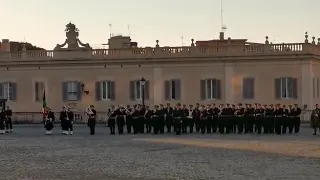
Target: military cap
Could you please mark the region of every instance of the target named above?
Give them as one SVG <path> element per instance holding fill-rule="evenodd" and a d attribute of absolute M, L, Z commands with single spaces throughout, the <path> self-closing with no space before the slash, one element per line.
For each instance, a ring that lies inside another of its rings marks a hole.
<path fill-rule="evenodd" d="M 196 103 L 196 105 L 201 105 L 198 103 Z"/>
<path fill-rule="evenodd" d="M 194 105 L 190 104 L 189 106 L 192 107 Z"/>

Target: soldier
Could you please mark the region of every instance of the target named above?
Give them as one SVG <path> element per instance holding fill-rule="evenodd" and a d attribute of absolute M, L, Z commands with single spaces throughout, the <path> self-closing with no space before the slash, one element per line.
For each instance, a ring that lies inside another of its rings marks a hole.
<path fill-rule="evenodd" d="M 141 125 L 139 124 L 141 124 L 140 119 L 141 121 L 140 116 L 141 116 L 140 107 L 139 105 L 136 105 L 134 110 L 132 114 L 132 121 L 134 134 L 136 134 L 140 132 Z"/>
<path fill-rule="evenodd" d="M 288 117 L 289 111 L 287 107 L 285 106 L 287 105 L 283 105 L 282 107 L 283 111 L 282 128 L 282 133 L 285 134 L 286 134 L 288 126 Z"/>
<path fill-rule="evenodd" d="M 1 111 L 0 114 L 0 134 L 5 134 L 5 123 L 6 117 L 4 109 L 3 110 L 0 106 L 1 109 L 0 110 Z"/>
<path fill-rule="evenodd" d="M 182 121 L 184 117 L 184 112 L 182 108 L 181 109 L 181 105 L 179 102 L 176 106 L 176 108 L 173 113 L 174 123 L 175 123 L 176 135 L 181 135 L 181 131 Z"/>
<path fill-rule="evenodd" d="M 313 135 L 316 135 L 317 133 L 317 128 L 319 128 L 320 121 L 319 120 L 320 108 L 319 110 L 318 104 L 316 104 L 314 109 L 312 110 L 311 117 L 311 129 L 312 127 L 314 131 Z M 319 130 L 320 132 L 320 129 Z"/>
<path fill-rule="evenodd" d="M 255 126 L 258 134 L 261 134 L 262 132 L 262 127 L 264 119 L 264 110 L 263 106 L 262 106 L 259 104 L 258 104 L 256 109 L 254 113 L 255 113 Z"/>
<path fill-rule="evenodd" d="M 298 104 L 294 104 L 294 109 L 293 107 L 292 114 L 290 115 L 294 116 L 293 124 L 294 126 L 294 131 L 295 133 L 299 133 L 300 128 L 301 120 L 300 121 L 301 110 L 298 106 Z"/>
<path fill-rule="evenodd" d="M 237 118 L 237 128 L 238 134 L 240 134 L 243 132 L 244 126 L 244 122 L 243 124 L 244 118 L 245 106 L 244 106 L 240 103 L 239 103 L 237 108 L 235 114 Z"/>
<path fill-rule="evenodd" d="M 63 105 L 62 110 L 60 113 L 60 117 L 59 117 L 62 130 L 62 133 L 60 134 L 64 134 L 67 135 L 66 124 L 67 115 L 67 111 L 65 105 L 64 107 Z"/>
<path fill-rule="evenodd" d="M 228 124 L 227 124 L 229 113 L 230 115 L 230 111 L 227 110 L 229 110 L 228 107 L 229 104 L 225 105 L 227 106 L 220 105 L 220 110 L 219 125 L 219 130 L 220 134 L 224 134 L 226 130 Z"/>
<path fill-rule="evenodd" d="M 12 133 L 12 117 L 11 119 L 12 115 L 12 111 L 8 105 L 6 111 L 5 109 L 6 119 L 6 123 L 5 121 L 6 127 L 6 132 L 8 133 Z"/>
<path fill-rule="evenodd" d="M 197 128 L 200 128 L 199 123 L 200 121 L 200 116 L 201 114 L 200 109 L 197 105 L 193 110 L 192 115 L 193 122 L 192 126 L 194 123 L 196 127 L 196 132 L 200 132 L 197 130 Z M 193 132 L 193 127 L 192 130 Z M 199 127 L 197 127 L 198 125 Z"/>
<path fill-rule="evenodd" d="M 153 115 L 152 116 L 153 132 L 154 134 L 158 134 L 160 130 L 159 125 L 160 124 L 159 121 L 160 112 L 159 107 L 158 105 L 154 105 Z"/>
<path fill-rule="evenodd" d="M 173 113 L 173 109 L 174 108 L 170 107 L 170 103 L 167 103 L 167 106 L 165 110 L 165 123 L 167 128 L 167 132 L 170 133 L 172 128 L 173 122 L 173 115 L 172 117 Z"/>
<path fill-rule="evenodd" d="M 199 118 L 197 118 L 195 120 L 196 133 L 197 132 L 201 131 L 200 130 L 200 115 L 199 113 L 199 117 L 198 115 Z M 200 104 L 198 103 L 196 103 L 196 109 L 198 109 L 200 113 L 200 111 Z"/>
<path fill-rule="evenodd" d="M 280 104 L 278 104 L 275 106 L 275 110 L 274 112 L 275 118 L 274 123 L 275 121 L 274 125 L 275 123 L 275 131 L 277 135 L 280 135 L 282 132 L 282 127 L 283 119 L 284 111 L 280 106 Z"/>
<path fill-rule="evenodd" d="M 237 112 L 236 114 L 237 109 L 236 105 L 233 104 L 231 109 L 232 113 L 232 116 L 230 120 L 230 126 L 231 132 L 235 134 L 237 131 L 237 123 L 236 125 L 237 121 Z"/>
<path fill-rule="evenodd" d="M 45 108 L 48 110 L 46 110 L 47 112 L 45 122 L 46 135 L 50 135 L 52 134 L 52 130 L 54 126 L 55 117 L 53 112 L 52 112 L 50 107 Z"/>
<path fill-rule="evenodd" d="M 206 112 L 207 110 L 206 114 L 207 118 L 206 123 L 206 129 L 207 133 L 211 133 L 213 128 L 213 110 L 210 104 L 208 104 L 207 107 Z"/>
<path fill-rule="evenodd" d="M 151 119 L 153 115 L 153 113 L 149 108 L 149 106 L 146 106 L 145 114 L 144 114 L 146 126 L 146 129 L 147 133 L 150 133 L 152 128 L 152 119 Z"/>
<path fill-rule="evenodd" d="M 214 104 L 212 104 L 212 126 L 211 124 L 212 128 L 212 132 L 215 133 L 217 132 L 218 126 L 218 119 L 220 111 L 220 109 Z"/>
<path fill-rule="evenodd" d="M 132 131 L 132 111 L 133 111 L 131 107 L 129 106 L 131 105 L 127 105 L 126 112 L 126 121 L 127 133 L 129 133 L 129 135 Z"/>
<path fill-rule="evenodd" d="M 275 131 L 275 124 L 274 126 L 275 120 L 275 110 L 273 106 L 273 104 L 269 105 L 267 109 L 265 111 L 265 116 L 264 133 L 266 134 L 271 133 L 272 135 Z"/>
<path fill-rule="evenodd" d="M 159 128 L 160 134 L 163 134 L 164 133 L 165 123 L 166 125 L 165 121 L 165 117 L 166 109 L 165 109 L 163 104 L 160 104 L 159 111 Z"/>
<path fill-rule="evenodd" d="M 244 115 L 245 117 L 245 133 L 253 133 L 253 128 L 255 119 L 254 114 L 254 107 L 250 104 L 248 104 Z"/>
<path fill-rule="evenodd" d="M 125 108 L 122 106 L 120 106 L 118 111 L 116 111 L 116 121 L 118 129 L 118 133 L 121 134 L 123 134 L 124 130 L 125 121 L 126 115 Z"/>
<path fill-rule="evenodd" d="M 96 110 L 95 110 L 93 105 L 90 105 L 86 110 L 88 116 L 88 120 L 87 124 L 90 130 L 90 135 L 94 135 L 95 134 L 96 118 Z"/>
<path fill-rule="evenodd" d="M 286 110 L 287 119 L 286 122 L 287 128 L 288 126 L 289 133 L 290 135 L 293 131 L 294 123 L 294 118 L 295 118 L 292 105 L 289 105 L 287 109 Z"/>
<path fill-rule="evenodd" d="M 118 113 L 118 111 L 115 107 L 115 105 L 114 107 L 112 104 L 111 109 L 109 113 L 108 126 L 110 130 L 110 134 L 113 135 L 115 135 L 115 131 L 116 117 Z"/>
<path fill-rule="evenodd" d="M 200 112 L 200 125 L 199 123 L 200 127 L 200 130 L 202 134 L 204 134 L 206 130 L 207 120 L 207 111 L 205 106 L 203 105 L 201 105 Z"/>
<path fill-rule="evenodd" d="M 67 116 L 65 122 L 65 128 L 66 134 L 65 132 L 66 136 L 68 134 L 73 135 L 73 126 L 74 114 L 71 110 L 69 106 L 67 109 Z"/>
<path fill-rule="evenodd" d="M 184 113 L 184 115 L 182 121 L 182 133 L 187 133 L 188 121 L 189 110 L 187 108 L 185 104 L 184 104 L 182 108 L 182 109 Z"/>
<path fill-rule="evenodd" d="M 194 116 L 193 118 L 194 113 L 192 112 L 194 112 L 193 107 L 193 105 L 189 105 L 188 118 L 189 133 L 193 133 L 194 127 L 194 122 L 195 124 L 194 120 Z"/>

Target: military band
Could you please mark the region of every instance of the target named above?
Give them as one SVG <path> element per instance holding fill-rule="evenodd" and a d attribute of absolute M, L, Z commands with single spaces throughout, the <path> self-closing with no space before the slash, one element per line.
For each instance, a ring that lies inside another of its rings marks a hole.
<path fill-rule="evenodd" d="M 156 134 L 171 133 L 173 130 L 177 135 L 198 132 L 210 134 L 212 133 L 229 134 L 233 133 L 244 134 L 274 134 L 299 133 L 301 124 L 300 117 L 302 111 L 297 104 L 287 106 L 278 104 L 274 105 L 248 104 L 222 104 L 218 105 L 214 104 L 200 105 L 199 103 L 194 106 L 192 105 L 182 105 L 178 102 L 173 108 L 169 103 L 165 106 L 161 104 L 156 105 L 152 108 L 138 104 L 134 106 L 112 106 L 107 115 L 107 124 L 112 135 L 116 134 L 117 127 L 117 134 L 121 134 L 125 133 L 124 129 L 126 126 L 126 133 L 135 133 L 133 134 L 152 133 Z M 63 107 L 60 116 L 62 131 L 64 135 L 73 134 L 73 126 L 74 114 L 69 108 Z M 1 110 L 0 119 L 0 134 L 8 133 L 12 132 L 12 112 L 8 106 L 7 108 Z M 96 111 L 92 104 L 85 110 L 88 117 L 87 125 L 90 129 L 90 134 L 95 135 L 96 115 Z M 311 126 L 315 136 L 320 130 L 320 110 L 317 103 L 311 114 Z M 53 125 L 55 120 L 54 114 L 49 107 L 48 112 L 44 121 L 46 134 L 52 134 Z"/>

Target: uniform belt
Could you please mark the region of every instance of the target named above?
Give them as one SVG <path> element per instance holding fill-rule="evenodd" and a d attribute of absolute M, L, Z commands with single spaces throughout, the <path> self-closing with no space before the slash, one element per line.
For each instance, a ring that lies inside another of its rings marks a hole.
<path fill-rule="evenodd" d="M 277 117 L 282 117 L 284 116 L 278 115 L 274 116 Z"/>

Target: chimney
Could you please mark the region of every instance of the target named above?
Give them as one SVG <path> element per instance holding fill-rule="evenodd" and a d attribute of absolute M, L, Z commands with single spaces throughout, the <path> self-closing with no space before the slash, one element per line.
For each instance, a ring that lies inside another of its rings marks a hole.
<path fill-rule="evenodd" d="M 220 38 L 218 39 L 223 40 L 224 40 L 224 32 L 220 32 Z"/>
<path fill-rule="evenodd" d="M 1 50 L 5 52 L 10 52 L 10 44 L 9 39 L 2 39 Z"/>

